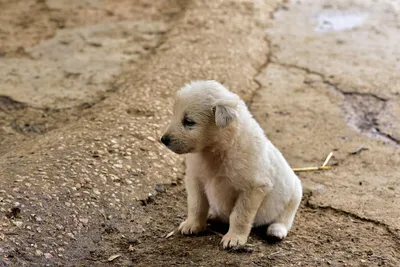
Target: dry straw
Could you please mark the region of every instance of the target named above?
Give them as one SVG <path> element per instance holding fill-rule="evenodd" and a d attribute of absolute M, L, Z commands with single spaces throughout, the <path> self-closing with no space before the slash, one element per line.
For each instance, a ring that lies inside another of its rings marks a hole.
<path fill-rule="evenodd" d="M 312 167 L 311 167 L 293 168 L 293 171 L 296 172 L 316 171 L 321 170 L 328 170 L 332 168 L 332 166 L 327 166 L 328 162 L 329 162 L 333 155 L 333 152 L 330 152 L 330 153 L 325 160 L 322 166 Z"/>

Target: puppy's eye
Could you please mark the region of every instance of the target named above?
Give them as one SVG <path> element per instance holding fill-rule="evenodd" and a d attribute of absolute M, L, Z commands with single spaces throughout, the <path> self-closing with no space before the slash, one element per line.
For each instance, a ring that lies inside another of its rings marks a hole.
<path fill-rule="evenodd" d="M 196 123 L 193 121 L 185 117 L 182 122 L 183 124 L 183 126 L 187 127 L 191 127 L 195 125 Z"/>

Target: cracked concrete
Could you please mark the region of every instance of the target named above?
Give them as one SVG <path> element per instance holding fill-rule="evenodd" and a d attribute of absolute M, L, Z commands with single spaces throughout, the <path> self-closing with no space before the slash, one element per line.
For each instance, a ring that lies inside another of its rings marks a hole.
<path fill-rule="evenodd" d="M 271 61 L 272 63 L 277 64 L 286 68 L 291 68 L 303 71 L 310 75 L 315 75 L 319 76 L 325 85 L 329 88 L 343 95 L 345 99 L 345 103 L 343 104 L 343 108 L 347 122 L 353 127 L 362 133 L 365 133 L 372 137 L 379 138 L 395 145 L 399 145 L 400 141 L 390 133 L 387 133 L 380 129 L 385 127 L 385 121 L 390 121 L 396 120 L 396 118 L 388 107 L 387 103 L 388 99 L 381 97 L 374 93 L 370 92 L 366 93 L 342 89 L 339 84 L 333 82 L 328 79 L 322 74 L 304 67 L 295 66 L 295 65 Z M 391 131 L 397 126 L 391 122 L 388 125 Z M 311 84 L 313 81 L 305 81 L 305 83 Z M 268 57 L 269 58 L 273 56 L 272 51 Z M 381 121 L 383 125 L 379 125 Z"/>
<path fill-rule="evenodd" d="M 268 136 L 277 143 L 282 142 L 281 148 L 285 156 L 289 158 L 293 166 L 312 166 L 320 164 L 330 151 L 334 151 L 336 159 L 339 165 L 331 172 L 309 174 L 302 180 L 306 187 L 313 188 L 322 184 L 322 188 L 313 198 L 315 202 L 328 204 L 364 216 L 384 221 L 399 230 L 397 205 L 399 205 L 397 197 L 399 192 L 391 189 L 397 187 L 397 179 L 399 155 L 399 149 L 390 143 L 383 146 L 379 141 L 360 135 L 347 125 L 342 107 L 346 101 L 344 95 L 328 90 L 323 80 L 317 75 L 309 75 L 305 71 L 291 68 L 271 63 L 258 78 L 263 87 L 258 93 L 259 97 L 254 102 L 252 108 L 256 117 L 264 127 Z M 369 147 L 368 153 L 363 153 L 359 158 L 349 155 L 349 152 L 361 146 Z M 376 206 L 385 202 L 386 197 L 394 201 L 385 205 L 385 210 L 377 211 Z M 385 158 L 385 164 L 381 164 L 377 158 Z M 267 125 L 280 125 L 276 129 Z M 279 124 L 280 119 L 286 123 Z M 377 182 L 375 177 L 380 177 Z M 341 200 L 347 199 L 348 203 Z"/>
<path fill-rule="evenodd" d="M 399 23 L 396 11 L 399 7 L 397 3 L 392 1 L 379 1 L 375 2 L 365 1 L 337 1 L 333 3 L 322 1 L 317 4 L 311 1 L 305 1 L 301 3 L 290 1 L 275 13 L 273 24 L 266 31 L 272 43 L 272 61 L 305 70 L 324 77 L 324 81 L 344 92 L 371 93 L 382 99 L 387 99 L 390 115 L 380 119 L 380 131 L 393 140 L 399 140 L 400 135 L 398 126 L 400 122 L 399 103 L 400 86 L 397 71 L 400 60 L 400 53 L 395 44 L 399 42 L 398 37 Z M 321 17 L 324 23 L 333 27 L 348 24 L 351 28 L 347 29 L 323 32 L 317 31 L 316 27 L 321 23 Z M 355 15 L 364 14 L 361 25 L 351 25 L 352 21 L 347 21 L 349 15 Z M 282 23 L 289 19 L 297 23 Z M 337 18 L 332 21 L 332 14 Z"/>
<path fill-rule="evenodd" d="M 4 80 L 16 82 L 0 92 L 0 264 L 16 266 L 42 265 L 71 266 L 79 265 L 100 266 L 227 266 L 299 266 L 396 266 L 400 265 L 399 232 L 400 187 L 398 177 L 400 163 L 399 138 L 400 98 L 398 68 L 399 51 L 394 44 L 398 43 L 398 3 L 391 1 L 274 1 L 149 1 L 105 0 L 73 1 L 67 5 L 60 0 L 0 2 L 0 19 L 5 30 L 0 36 L 4 43 L 0 50 L 2 64 L 7 67 L 19 61 L 14 72 L 19 78 L 4 74 Z M 210 225 L 210 231 L 198 237 L 165 236 L 185 218 L 185 194 L 182 180 L 184 173 L 183 159 L 167 150 L 157 141 L 167 121 L 175 90 L 190 79 L 216 79 L 242 96 L 271 140 L 283 153 L 293 167 L 320 165 L 330 151 L 334 152 L 331 171 L 299 174 L 306 192 L 292 231 L 286 240 L 277 244 L 265 243 L 262 229 L 256 229 L 249 239 L 253 249 L 247 254 L 231 253 L 218 249 L 220 236 L 227 228 Z M 30 83 L 32 74 L 46 70 L 17 66 L 23 63 L 49 68 L 54 75 L 39 81 L 47 83 L 55 77 L 57 92 L 49 85 L 36 93 Z M 98 72 L 99 86 L 84 88 L 94 71 Z M 136 42 L 145 50 L 125 54 L 127 49 L 137 49 Z M 65 94 L 71 95 L 75 100 L 64 98 Z M 354 154 L 361 147 L 369 149 Z M 113 92 L 105 93 L 111 84 Z M 109 262 L 112 255 L 121 255 Z"/>
<path fill-rule="evenodd" d="M 397 73 L 391 71 L 392 57 L 387 56 L 379 61 L 385 69 L 373 69 L 383 74 L 374 77 L 389 76 L 384 79 L 378 79 L 367 83 L 371 77 L 365 74 L 366 62 L 377 55 L 369 53 L 354 53 L 349 64 L 349 58 L 341 58 L 355 47 L 353 37 L 356 31 L 360 37 L 372 27 L 377 27 L 381 20 L 389 21 L 394 28 L 384 28 L 388 32 L 397 30 L 395 22 L 387 10 L 393 3 L 389 1 L 379 1 L 379 7 L 371 3 L 355 1 L 350 5 L 340 1 L 334 5 L 327 2 L 315 3 L 308 1 L 302 3 L 290 2 L 277 11 L 273 25 L 267 31 L 272 50 L 268 56 L 271 60 L 256 79 L 262 85 L 252 106 L 257 118 L 263 123 L 272 141 L 276 138 L 285 144 L 283 148 L 287 157 L 303 159 L 298 163 L 293 159 L 293 164 L 316 165 L 319 160 L 314 156 L 320 153 L 320 162 L 329 151 L 334 151 L 339 164 L 333 175 L 328 173 L 309 174 L 311 181 L 304 180 L 305 184 L 311 188 L 322 184 L 322 188 L 312 199 L 314 204 L 330 206 L 387 224 L 399 231 L 398 217 L 399 195 L 397 182 L 399 153 L 398 146 L 398 108 L 399 100 L 396 93 L 399 87 L 397 83 L 386 84 L 390 80 L 395 81 Z M 374 13 L 374 19 L 367 20 L 366 24 L 353 30 L 335 32 L 327 34 L 315 33 L 312 17 L 332 11 L 345 13 L 347 10 L 368 9 L 373 7 L 382 11 L 383 17 L 379 17 L 379 12 Z M 345 162 L 356 160 L 346 155 L 350 149 L 361 145 L 370 147 L 369 153 L 364 153 L 363 157 L 345 171 L 341 169 L 349 165 Z M 384 38 L 380 43 L 387 43 L 388 35 L 373 33 L 366 39 L 360 39 L 364 44 L 360 49 L 370 49 L 366 42 L 376 45 L 377 39 Z M 280 118 L 286 122 L 274 132 L 269 125 L 277 125 Z M 377 207 L 386 199 L 392 199 L 385 206 L 385 210 L 377 211 Z M 326 46 L 335 39 L 346 40 L 326 49 L 322 45 Z M 301 137 L 311 141 L 305 143 L 298 140 L 288 141 L 300 133 Z M 353 129 L 377 140 L 362 137 L 352 132 Z M 289 18 L 296 18 L 297 24 L 285 23 Z M 369 182 L 356 182 L 357 176 Z M 386 144 L 383 148 L 378 140 L 383 140 Z M 378 183 L 372 181 L 374 176 L 380 179 Z M 334 60 L 328 59 L 333 55 L 339 55 Z M 362 66 L 362 72 L 353 66 Z M 394 54 L 394 61 L 398 54 L 397 50 Z M 282 115 L 276 119 L 273 114 Z M 352 73 L 351 81 L 347 73 Z M 378 158 L 386 159 L 380 163 Z M 348 203 L 341 200 L 347 199 Z"/>
<path fill-rule="evenodd" d="M 311 200 L 313 191 L 307 191 L 309 192 L 305 192 L 304 199 L 305 206 L 313 209 L 330 210 L 336 213 L 351 217 L 362 221 L 372 223 L 387 230 L 387 232 L 391 234 L 392 235 L 394 239 L 393 239 L 399 246 L 400 244 L 400 231 L 378 220 L 360 216 L 355 213 L 349 212 L 345 210 L 332 207 L 332 206 L 319 205 L 312 202 Z"/>

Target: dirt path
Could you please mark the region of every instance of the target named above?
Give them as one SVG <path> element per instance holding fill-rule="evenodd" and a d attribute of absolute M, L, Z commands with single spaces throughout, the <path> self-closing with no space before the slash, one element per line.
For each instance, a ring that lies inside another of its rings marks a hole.
<path fill-rule="evenodd" d="M 400 260 L 400 147 L 400 77 L 398 73 L 400 52 L 396 45 L 400 36 L 399 5 L 393 1 L 287 1 L 116 1 L 98 0 L 76 1 L 14 1 L 0 0 L 0 200 L 0 266 L 211 266 L 400 266 Z M 305 190 L 304 199 L 293 229 L 287 239 L 277 244 L 266 242 L 261 229 L 256 229 L 250 239 L 251 246 L 246 252 L 224 252 L 218 245 L 226 227 L 211 225 L 208 232 L 198 237 L 164 236 L 177 227 L 185 215 L 185 194 L 182 183 L 184 169 L 183 159 L 167 151 L 157 141 L 166 123 L 175 90 L 191 79 L 217 79 L 242 96 L 268 135 L 294 167 L 320 165 L 329 152 L 334 151 L 333 171 L 300 174 Z"/>

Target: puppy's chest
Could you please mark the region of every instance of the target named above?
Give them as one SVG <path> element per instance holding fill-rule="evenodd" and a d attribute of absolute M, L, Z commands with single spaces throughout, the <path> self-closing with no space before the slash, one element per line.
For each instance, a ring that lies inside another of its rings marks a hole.
<path fill-rule="evenodd" d="M 223 160 L 216 158 L 209 158 L 211 159 L 206 159 L 201 161 L 200 170 L 199 169 L 201 176 L 205 176 L 209 178 L 220 177 L 228 177 L 232 175 L 233 174 L 232 169 L 229 163 L 224 160 Z"/>
<path fill-rule="evenodd" d="M 221 219 L 228 221 L 229 220 L 229 216 L 236 200 L 238 193 L 235 184 L 235 178 L 236 174 L 231 171 L 229 167 L 223 164 L 218 165 L 213 163 L 205 166 L 204 167 L 203 171 L 200 171 L 199 176 L 202 181 L 206 195 L 213 213 Z"/>
<path fill-rule="evenodd" d="M 202 179 L 204 184 L 209 184 L 211 181 L 216 180 L 228 184 L 231 182 L 239 180 L 246 172 L 247 167 L 245 163 L 240 160 L 236 160 L 228 158 L 221 159 L 217 158 L 209 158 L 200 162 L 202 163 L 198 165 L 198 170 L 197 175 Z"/>

